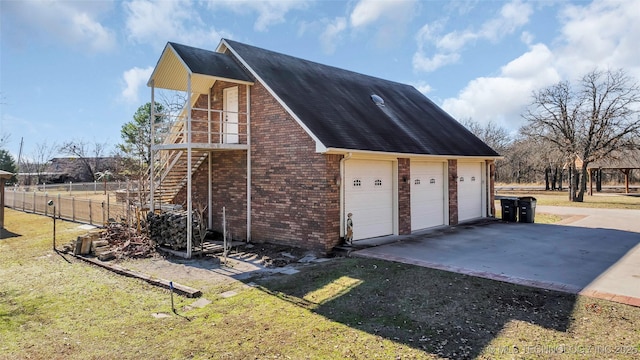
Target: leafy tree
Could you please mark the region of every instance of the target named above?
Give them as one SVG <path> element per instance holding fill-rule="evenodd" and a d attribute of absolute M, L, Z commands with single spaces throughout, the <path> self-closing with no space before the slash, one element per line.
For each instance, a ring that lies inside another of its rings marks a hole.
<path fill-rule="evenodd" d="M 16 174 L 15 173 L 18 171 L 16 163 L 12 155 L 8 151 L 4 149 L 0 149 L 0 170 L 2 170 Z M 15 174 L 6 184 L 12 184 L 16 182 Z"/>
<path fill-rule="evenodd" d="M 117 145 L 117 149 L 121 152 L 123 156 L 129 160 L 129 167 L 139 167 L 137 171 L 143 171 L 147 169 L 150 163 L 151 151 L 151 103 L 149 102 L 138 108 L 132 120 L 122 125 L 121 132 L 122 143 Z M 161 115 L 156 115 L 155 124 L 159 125 L 165 122 L 164 109 L 163 105 L 156 102 L 154 112 Z"/>
<path fill-rule="evenodd" d="M 637 117 L 640 106 L 640 85 L 623 70 L 593 70 L 585 75 L 575 84 L 564 81 L 533 93 L 533 100 L 524 116 L 528 123 L 520 131 L 527 136 L 541 139 L 549 143 L 561 153 L 575 175 L 574 179 L 580 181 L 570 181 L 570 197 L 572 201 L 582 202 L 587 185 L 587 168 L 590 163 L 606 158 L 616 151 L 637 148 L 640 131 L 640 122 Z M 578 158 L 582 162 L 579 174 L 576 168 Z"/>

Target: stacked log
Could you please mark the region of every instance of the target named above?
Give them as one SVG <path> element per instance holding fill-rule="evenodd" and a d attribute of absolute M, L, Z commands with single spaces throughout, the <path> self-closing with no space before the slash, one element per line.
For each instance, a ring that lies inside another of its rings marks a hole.
<path fill-rule="evenodd" d="M 136 229 L 125 224 L 119 223 L 109 223 L 106 228 L 102 233 L 100 238 L 108 243 L 109 248 L 114 251 L 116 258 L 142 258 L 152 256 L 155 251 L 155 243 L 145 234 L 138 234 Z"/>
<path fill-rule="evenodd" d="M 174 250 L 183 250 L 187 248 L 187 211 L 181 210 L 165 212 L 157 214 L 150 212 L 147 215 L 147 223 L 150 238 L 158 244 L 167 246 Z M 195 215 L 192 220 L 192 246 L 196 246 L 200 244 L 199 229 L 201 228 Z"/>

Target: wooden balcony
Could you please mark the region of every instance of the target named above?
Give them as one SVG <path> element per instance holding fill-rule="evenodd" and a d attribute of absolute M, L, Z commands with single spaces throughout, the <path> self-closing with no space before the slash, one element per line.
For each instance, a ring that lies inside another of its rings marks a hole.
<path fill-rule="evenodd" d="M 183 113 L 172 120 L 168 115 L 158 114 L 168 120 L 155 125 L 152 132 L 154 140 L 151 151 L 164 150 L 186 150 L 190 148 L 194 151 L 233 150 L 246 150 L 248 146 L 248 133 L 247 129 L 248 119 L 247 113 L 198 108 L 193 108 L 190 123 L 190 129 L 187 117 Z"/>

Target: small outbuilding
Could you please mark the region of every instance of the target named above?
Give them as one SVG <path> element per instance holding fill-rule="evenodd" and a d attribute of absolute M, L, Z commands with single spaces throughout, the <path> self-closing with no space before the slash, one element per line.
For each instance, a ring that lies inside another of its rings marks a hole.
<path fill-rule="evenodd" d="M 410 234 L 415 231 L 493 216 L 494 161 L 501 156 L 414 87 L 298 58 L 223 38 L 215 51 L 168 42 L 148 82 L 154 103 L 156 89 L 185 92 L 188 99 L 180 116 L 152 113 L 151 119 L 168 119 L 165 124 L 157 121 L 152 124 L 152 144 L 151 209 L 167 204 L 186 204 L 188 221 L 195 208 L 205 209 L 209 228 L 223 232 L 222 225 L 233 234 L 233 239 L 291 245 L 326 252 L 345 241 L 347 220 L 352 219 L 354 241 L 382 236 Z M 187 226 L 187 240 L 192 237 Z"/>

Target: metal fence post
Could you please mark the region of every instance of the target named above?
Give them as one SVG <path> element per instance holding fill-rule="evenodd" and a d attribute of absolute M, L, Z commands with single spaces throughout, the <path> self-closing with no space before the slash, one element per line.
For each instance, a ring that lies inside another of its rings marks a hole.
<path fill-rule="evenodd" d="M 102 225 L 105 225 L 106 224 L 105 219 L 105 202 L 103 201 L 101 202 L 102 216 Z"/>
<path fill-rule="evenodd" d="M 58 218 L 61 218 L 60 214 L 61 212 L 61 201 L 60 203 L 61 197 L 60 193 L 58 193 L 58 199 L 57 204 L 58 204 L 57 208 L 58 212 Z M 54 218 L 56 215 L 57 214 L 54 214 Z"/>
<path fill-rule="evenodd" d="M 89 201 L 89 224 L 92 225 L 93 225 L 92 218 L 92 202 L 90 198 Z"/>
<path fill-rule="evenodd" d="M 75 197 L 72 197 L 72 221 L 76 222 L 75 209 Z"/>
<path fill-rule="evenodd" d="M 34 191 L 33 196 L 33 213 L 37 213 L 36 210 L 37 210 L 36 207 L 36 191 Z"/>
<path fill-rule="evenodd" d="M 45 192 L 45 197 L 44 201 L 45 205 L 45 210 L 44 215 L 47 216 L 48 216 L 48 205 L 47 207 L 48 199 L 48 193 Z M 55 218 L 55 214 L 54 212 L 54 216 Z"/>

